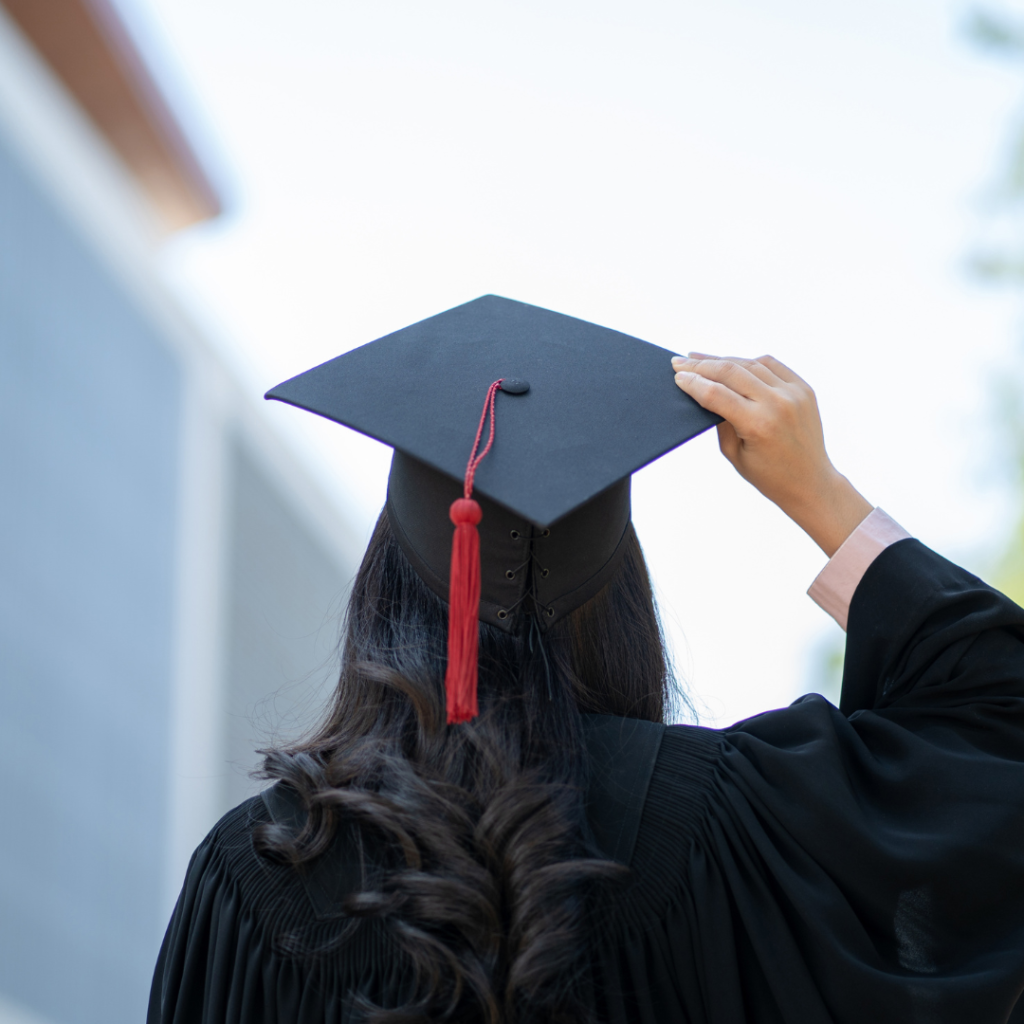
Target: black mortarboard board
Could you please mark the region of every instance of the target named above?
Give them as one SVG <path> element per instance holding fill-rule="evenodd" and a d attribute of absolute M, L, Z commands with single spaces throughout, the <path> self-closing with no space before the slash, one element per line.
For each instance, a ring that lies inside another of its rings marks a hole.
<path fill-rule="evenodd" d="M 273 388 L 266 396 L 312 411 L 389 444 L 395 449 L 388 488 L 387 517 L 394 535 L 419 576 L 449 604 L 448 659 L 445 679 L 449 724 L 476 716 L 478 618 L 512 632 L 526 619 L 542 632 L 595 595 L 613 577 L 631 538 L 630 474 L 719 421 L 676 387 L 670 371 L 670 352 L 624 334 L 544 309 L 495 296 L 484 296 L 346 353 Z M 489 409 L 490 428 L 475 460 Z"/>
<path fill-rule="evenodd" d="M 620 332 L 525 303 L 488 295 L 443 312 L 330 360 L 271 389 L 265 397 L 293 404 L 369 435 L 461 482 L 488 386 L 499 377 L 528 381 L 528 393 L 498 397 L 495 444 L 475 476 L 475 489 L 542 529 L 552 525 L 615 483 L 719 421 L 675 387 L 669 361 L 673 353 Z"/>

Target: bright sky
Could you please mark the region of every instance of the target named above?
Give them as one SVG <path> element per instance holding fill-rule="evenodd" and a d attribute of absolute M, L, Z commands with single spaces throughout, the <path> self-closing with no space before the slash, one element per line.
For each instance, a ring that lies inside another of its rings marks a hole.
<path fill-rule="evenodd" d="M 163 258 L 168 279 L 257 395 L 270 385 L 365 341 L 490 291 L 608 325 L 673 349 L 777 355 L 816 386 L 832 458 L 863 492 L 924 541 L 980 570 L 1006 528 L 1010 511 L 1000 468 L 1010 450 L 995 428 L 990 396 L 1016 349 L 1014 302 L 973 284 L 963 268 L 980 235 L 978 222 L 1022 93 L 1016 71 L 978 53 L 962 31 L 969 7 L 932 0 L 630 0 L 472 0 L 121 0 L 133 27 L 227 185 L 229 214 L 173 240 Z M 725 724 L 818 688 L 823 652 L 840 634 L 803 593 L 824 559 L 784 516 L 748 488 L 719 456 L 712 433 L 639 473 L 634 482 L 634 517 L 654 573 L 678 666 L 708 723 Z M 366 534 L 384 498 L 389 449 L 285 406 L 265 409 Z"/>

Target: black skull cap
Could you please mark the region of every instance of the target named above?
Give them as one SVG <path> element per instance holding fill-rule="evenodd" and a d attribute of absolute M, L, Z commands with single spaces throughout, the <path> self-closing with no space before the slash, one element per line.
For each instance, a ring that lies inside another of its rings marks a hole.
<path fill-rule="evenodd" d="M 626 334 L 536 306 L 488 294 L 352 350 L 273 387 L 265 396 L 315 413 L 381 441 L 458 481 L 463 479 L 489 385 L 500 378 L 517 381 L 514 389 L 496 394 L 494 444 L 475 474 L 474 490 L 542 529 L 549 527 L 619 481 L 721 421 L 674 386 L 669 351 Z"/>

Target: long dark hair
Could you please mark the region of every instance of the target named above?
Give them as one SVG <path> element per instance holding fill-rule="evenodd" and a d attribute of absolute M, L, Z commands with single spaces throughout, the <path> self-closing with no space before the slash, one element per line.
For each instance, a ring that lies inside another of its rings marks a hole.
<path fill-rule="evenodd" d="M 363 1003 L 368 1019 L 382 1023 L 445 1019 L 502 1022 L 580 1021 L 590 1017 L 586 921 L 591 894 L 626 873 L 588 844 L 584 802 L 588 777 L 581 713 L 595 713 L 662 721 L 673 691 L 646 564 L 631 526 L 628 547 L 616 576 L 591 600 L 550 628 L 541 648 L 527 618 L 513 635 L 481 623 L 479 650 L 479 718 L 460 726 L 445 725 L 446 605 L 419 579 L 391 532 L 386 511 L 381 514 L 354 584 L 346 616 L 339 683 L 329 712 L 308 740 L 286 749 L 264 751 L 263 775 L 295 788 L 310 814 L 299 837 L 270 825 L 257 837 L 262 850 L 297 865 L 323 854 L 343 816 L 391 850 L 390 867 L 371 873 L 365 890 L 348 896 L 344 909 L 350 915 L 383 919 L 411 960 L 415 991 L 397 1010 Z"/>

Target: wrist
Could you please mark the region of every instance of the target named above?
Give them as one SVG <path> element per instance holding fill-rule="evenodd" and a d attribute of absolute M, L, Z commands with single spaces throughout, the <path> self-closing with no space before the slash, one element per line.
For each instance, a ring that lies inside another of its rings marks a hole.
<path fill-rule="evenodd" d="M 838 549 L 874 508 L 853 486 L 847 478 L 831 467 L 830 472 L 804 501 L 784 510 L 815 542 L 830 559 Z"/>

